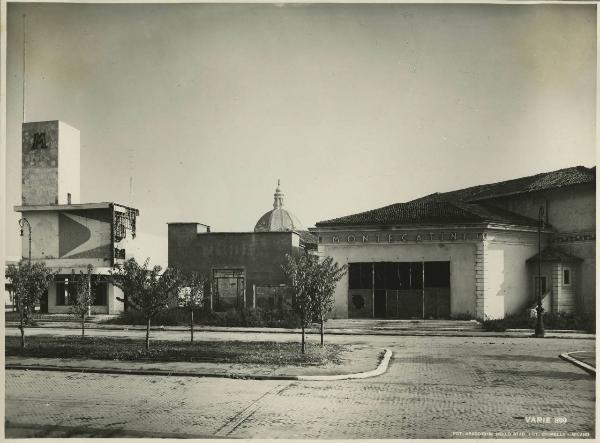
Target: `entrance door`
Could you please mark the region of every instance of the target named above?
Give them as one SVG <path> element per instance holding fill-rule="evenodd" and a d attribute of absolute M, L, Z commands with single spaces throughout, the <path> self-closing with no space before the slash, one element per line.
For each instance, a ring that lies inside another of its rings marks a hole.
<path fill-rule="evenodd" d="M 443 261 L 437 262 L 425 262 L 424 275 L 424 317 L 437 319 L 444 318 L 449 318 L 450 314 L 450 262 Z"/>
<path fill-rule="evenodd" d="M 400 284 L 398 308 L 398 317 L 404 319 L 423 319 L 423 293 L 422 289 L 423 275 L 423 268 L 421 262 L 405 262 L 403 263 L 398 263 L 399 268 Z"/>
<path fill-rule="evenodd" d="M 386 290 L 374 290 L 374 318 L 386 318 Z"/>
<path fill-rule="evenodd" d="M 244 307 L 245 297 L 244 298 L 245 288 L 245 271 L 242 269 L 215 269 L 213 272 L 213 278 L 215 293 L 215 302 L 214 309 L 217 311 L 225 311 L 231 309 L 238 309 Z"/>
<path fill-rule="evenodd" d="M 46 290 L 40 299 L 40 313 L 48 313 L 48 290 Z"/>

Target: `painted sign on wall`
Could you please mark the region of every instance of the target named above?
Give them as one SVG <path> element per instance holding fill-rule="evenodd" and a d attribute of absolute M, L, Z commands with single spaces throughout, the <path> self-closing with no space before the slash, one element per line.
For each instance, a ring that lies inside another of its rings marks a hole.
<path fill-rule="evenodd" d="M 332 244 L 376 244 L 412 242 L 440 242 L 463 241 L 478 241 L 485 240 L 487 236 L 486 232 L 470 232 L 466 231 L 458 232 L 454 231 L 436 232 L 402 232 L 394 231 L 392 232 L 362 233 L 353 232 L 322 235 L 319 236 L 319 243 Z"/>

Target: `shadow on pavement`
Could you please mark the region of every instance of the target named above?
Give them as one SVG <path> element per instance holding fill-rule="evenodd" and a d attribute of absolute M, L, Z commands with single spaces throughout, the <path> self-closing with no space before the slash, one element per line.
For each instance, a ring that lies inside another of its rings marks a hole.
<path fill-rule="evenodd" d="M 130 430 L 118 428 L 100 429 L 96 428 L 76 427 L 62 426 L 12 423 L 8 421 L 5 424 L 5 438 L 163 438 L 186 439 L 192 438 L 197 439 L 220 438 L 212 435 L 185 434 L 179 433 L 167 433 Z"/>

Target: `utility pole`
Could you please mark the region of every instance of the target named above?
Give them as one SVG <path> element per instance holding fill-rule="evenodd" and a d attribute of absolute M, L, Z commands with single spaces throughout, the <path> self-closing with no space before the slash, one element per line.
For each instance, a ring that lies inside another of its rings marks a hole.
<path fill-rule="evenodd" d="M 23 17 L 23 39 L 22 68 L 22 115 L 23 123 L 27 122 L 26 121 L 26 14 L 23 14 L 22 19 Z"/>
<path fill-rule="evenodd" d="M 538 286 L 537 309 L 536 307 L 537 314 L 537 318 L 535 332 L 534 337 L 543 338 L 545 334 L 543 323 L 543 314 L 544 310 L 542 304 L 542 282 L 541 278 L 542 260 L 541 235 L 544 222 L 544 217 L 545 211 L 543 206 L 540 206 L 539 210 L 538 219 L 538 274 L 537 278 L 538 282 Z"/>

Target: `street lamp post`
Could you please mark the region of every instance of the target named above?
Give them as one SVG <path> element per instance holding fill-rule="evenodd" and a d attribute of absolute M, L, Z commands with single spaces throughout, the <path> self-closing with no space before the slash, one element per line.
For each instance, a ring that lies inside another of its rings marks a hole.
<path fill-rule="evenodd" d="M 32 233 L 31 226 L 28 220 L 24 217 L 18 221 L 20 228 L 20 235 L 22 236 L 24 235 L 24 231 L 25 225 L 27 225 L 28 231 L 28 244 L 29 248 L 28 253 L 28 260 L 30 265 L 31 263 L 31 249 Z"/>
<path fill-rule="evenodd" d="M 544 310 L 542 304 L 542 282 L 541 278 L 542 260 L 541 235 L 544 222 L 544 217 L 545 211 L 543 206 L 539 207 L 538 226 L 538 274 L 537 278 L 538 284 L 537 283 L 538 288 L 537 307 L 536 306 L 537 315 L 535 332 L 534 336 L 540 338 L 544 337 L 545 332 L 543 322 L 543 314 Z"/>

